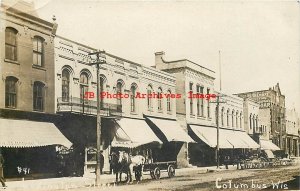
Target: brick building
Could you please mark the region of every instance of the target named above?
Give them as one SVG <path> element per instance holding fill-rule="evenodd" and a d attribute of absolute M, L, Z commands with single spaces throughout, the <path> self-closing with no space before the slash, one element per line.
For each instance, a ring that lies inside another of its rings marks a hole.
<path fill-rule="evenodd" d="M 71 146 L 71 144 L 53 124 L 56 119 L 55 111 L 54 82 L 54 40 L 57 24 L 40 19 L 34 11 L 33 4 L 22 1 L 2 1 L 0 9 L 0 72 L 1 77 L 0 84 L 0 152 L 2 152 L 6 160 L 4 171 L 5 177 L 17 177 L 25 175 L 37 174 L 42 173 L 51 175 L 55 169 L 55 155 L 56 149 L 55 145 Z M 20 171 L 16 169 L 26 169 L 26 172 Z"/>

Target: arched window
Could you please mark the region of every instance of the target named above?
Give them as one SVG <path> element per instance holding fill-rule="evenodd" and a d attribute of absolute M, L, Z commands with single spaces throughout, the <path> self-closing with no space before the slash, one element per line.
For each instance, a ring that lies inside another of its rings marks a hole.
<path fill-rule="evenodd" d="M 104 87 L 105 83 L 104 85 L 105 79 L 104 75 L 103 77 L 102 75 L 100 78 L 100 94 L 101 96 L 101 94 L 104 90 Z M 100 96 L 100 107 L 102 110 L 104 106 L 104 100 L 102 99 L 105 99 Z"/>
<path fill-rule="evenodd" d="M 162 97 L 162 89 L 160 88 L 158 88 L 158 111 L 162 112 L 161 111 L 163 110 Z"/>
<path fill-rule="evenodd" d="M 210 101 L 208 98 L 207 103 L 207 115 L 209 119 L 211 117 L 210 110 Z M 207 89 L 207 95 L 211 94 L 210 93 L 210 89 L 208 87 Z"/>
<path fill-rule="evenodd" d="M 41 82 L 34 82 L 33 89 L 33 110 L 38 111 L 43 111 L 44 109 L 44 87 L 45 85 Z"/>
<path fill-rule="evenodd" d="M 251 131 L 252 128 L 252 114 L 250 114 L 249 119 L 249 125 Z"/>
<path fill-rule="evenodd" d="M 69 100 L 69 90 L 70 78 L 70 74 L 68 70 L 66 69 L 65 68 L 62 72 L 62 101 L 68 102 Z"/>
<path fill-rule="evenodd" d="M 14 77 L 10 76 L 11 77 L 7 77 L 5 81 L 5 107 L 10 108 L 16 108 L 17 106 L 17 83 L 18 79 Z"/>
<path fill-rule="evenodd" d="M 255 115 L 253 115 L 252 117 L 253 123 L 252 121 L 253 128 L 254 133 L 256 130 L 255 117 Z"/>
<path fill-rule="evenodd" d="M 44 66 L 44 39 L 38 36 L 35 36 L 33 40 L 33 65 L 42 66 L 40 67 Z"/>
<path fill-rule="evenodd" d="M 9 60 L 16 61 L 17 61 L 17 35 L 18 31 L 13 28 L 7 27 L 5 30 L 5 58 Z"/>
<path fill-rule="evenodd" d="M 227 113 L 227 121 L 226 119 L 227 123 L 228 128 L 229 126 L 229 116 L 230 110 L 228 108 Z"/>
<path fill-rule="evenodd" d="M 240 129 L 243 129 L 242 116 L 242 111 L 240 114 Z"/>
<path fill-rule="evenodd" d="M 148 95 L 151 95 L 153 91 L 152 86 L 150 85 L 148 85 L 147 90 L 147 106 L 149 111 L 153 111 L 153 107 L 152 98 Z"/>
<path fill-rule="evenodd" d="M 86 92 L 88 92 L 89 86 L 88 74 L 86 72 L 82 72 L 80 75 L 80 99 L 82 104 L 85 97 Z"/>
<path fill-rule="evenodd" d="M 222 107 L 221 112 L 221 125 L 224 126 L 224 107 Z"/>
<path fill-rule="evenodd" d="M 170 112 L 171 112 L 171 92 L 172 91 L 168 90 L 168 94 L 169 96 L 167 98 L 167 111 Z"/>
<path fill-rule="evenodd" d="M 200 109 L 200 99 L 197 99 L 197 116 L 201 116 Z M 200 85 L 197 85 L 196 88 L 196 92 L 198 96 L 200 93 Z"/>
<path fill-rule="evenodd" d="M 238 114 L 238 110 L 236 113 L 236 126 L 238 129 L 239 125 Z"/>
<path fill-rule="evenodd" d="M 235 125 L 234 120 L 234 109 L 232 112 L 232 129 Z"/>
<path fill-rule="evenodd" d="M 116 87 L 116 91 L 117 95 L 121 95 L 122 93 L 122 87 L 123 85 L 121 81 L 118 81 Z M 121 96 L 117 96 L 116 103 L 117 101 L 117 107 L 120 107 L 122 105 L 122 101 Z"/>
<path fill-rule="evenodd" d="M 194 115 L 193 106 L 193 99 L 191 95 L 190 102 L 190 115 Z M 192 96 L 193 93 L 193 84 L 191 81 L 189 84 L 189 91 Z"/>
<path fill-rule="evenodd" d="M 257 114 L 255 120 L 255 125 L 258 132 L 259 125 L 258 127 L 258 118 Z"/>
<path fill-rule="evenodd" d="M 136 112 L 136 101 L 135 97 L 136 93 L 136 86 L 135 85 L 131 85 L 131 89 L 130 94 L 131 92 L 130 96 L 131 102 L 131 112 Z"/>

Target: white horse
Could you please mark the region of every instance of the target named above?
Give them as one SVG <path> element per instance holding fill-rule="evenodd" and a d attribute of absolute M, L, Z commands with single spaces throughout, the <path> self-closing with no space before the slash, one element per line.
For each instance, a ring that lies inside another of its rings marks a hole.
<path fill-rule="evenodd" d="M 142 155 L 131 156 L 127 153 L 123 151 L 120 151 L 119 154 L 119 163 L 126 163 L 128 167 L 128 182 L 132 182 L 132 177 L 134 169 L 135 167 L 135 172 L 137 180 L 138 181 L 142 180 L 143 170 L 144 165 L 145 161 L 145 157 L 141 156 Z"/>

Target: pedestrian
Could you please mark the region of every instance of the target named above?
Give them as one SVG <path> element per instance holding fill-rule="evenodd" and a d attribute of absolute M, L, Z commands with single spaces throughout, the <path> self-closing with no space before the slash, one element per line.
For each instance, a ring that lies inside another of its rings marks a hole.
<path fill-rule="evenodd" d="M 101 149 L 100 154 L 99 158 L 100 156 L 100 174 L 103 174 L 104 160 L 103 152 Z"/>
<path fill-rule="evenodd" d="M 4 162 L 4 158 L 1 153 L 1 150 L 0 153 L 0 181 L 3 187 L 7 187 L 6 186 L 4 178 L 3 170 Z"/>

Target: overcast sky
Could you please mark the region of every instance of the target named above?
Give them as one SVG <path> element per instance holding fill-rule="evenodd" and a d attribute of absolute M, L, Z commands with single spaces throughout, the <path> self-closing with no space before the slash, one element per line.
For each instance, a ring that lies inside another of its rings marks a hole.
<path fill-rule="evenodd" d="M 282 93 L 285 94 L 287 107 L 295 106 L 300 111 L 300 7 L 297 1 L 200 1 L 179 1 L 175 2 L 167 1 L 116 1 L 112 2 L 92 0 L 87 1 L 79 0 L 37 0 L 35 3 L 40 17 L 50 21 L 53 15 L 57 17 L 58 29 L 57 34 L 78 42 L 106 51 L 129 60 L 149 66 L 154 65 L 154 51 L 164 51 L 166 60 L 172 60 L 185 58 L 216 71 L 216 89 L 219 89 L 219 62 L 218 51 L 221 50 L 222 80 L 222 89 L 228 93 L 235 93 L 267 89 L 279 82 Z"/>

